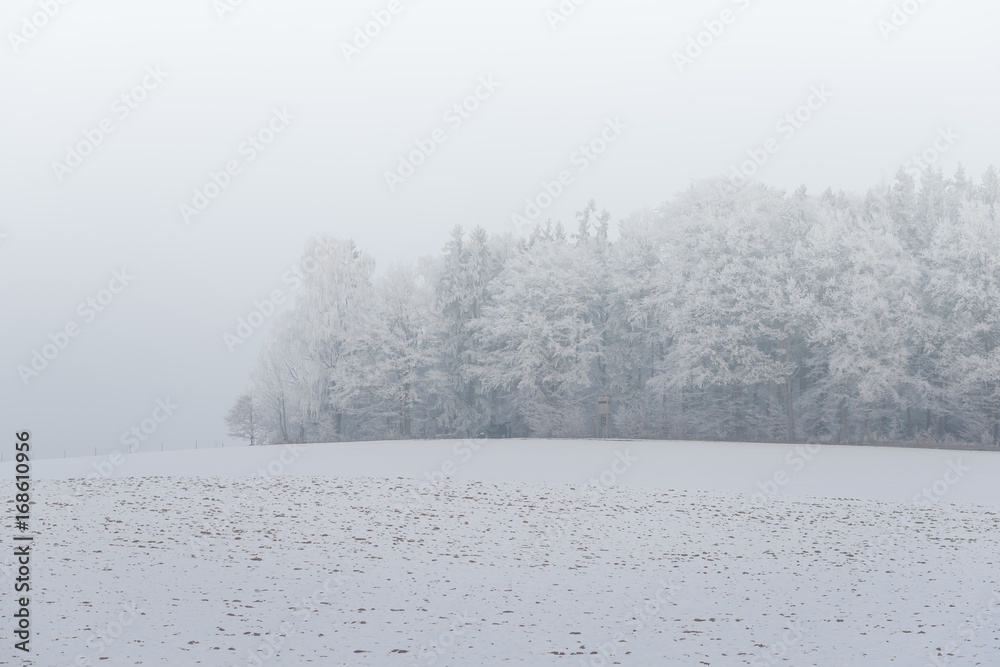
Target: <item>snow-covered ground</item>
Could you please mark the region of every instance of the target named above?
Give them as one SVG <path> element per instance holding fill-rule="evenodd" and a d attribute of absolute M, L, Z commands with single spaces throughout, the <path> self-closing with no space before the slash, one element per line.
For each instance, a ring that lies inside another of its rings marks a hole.
<path fill-rule="evenodd" d="M 612 665 L 1000 665 L 1000 453 L 716 443 L 495 440 L 366 443 L 227 449 L 138 454 L 35 462 L 34 646 L 38 665 Z M 10 584 L 12 561 L 6 561 L 1 586 Z"/>

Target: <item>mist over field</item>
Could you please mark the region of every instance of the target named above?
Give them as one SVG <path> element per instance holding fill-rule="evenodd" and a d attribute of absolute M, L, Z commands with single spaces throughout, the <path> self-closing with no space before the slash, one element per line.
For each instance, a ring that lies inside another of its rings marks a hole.
<path fill-rule="evenodd" d="M 171 2 L 12 0 L 0 8 L 0 314 L 0 422 L 10 442 L 0 452 L 7 510 L 0 573 L 4 615 L 0 664 L 89 665 L 781 665 L 994 664 L 1000 648 L 996 627 L 1000 420 L 1000 131 L 996 122 L 1000 7 L 984 0 L 718 0 L 544 0 L 540 2 L 179 0 Z"/>
<path fill-rule="evenodd" d="M 187 448 L 236 444 L 222 418 L 247 383 L 273 317 L 233 351 L 224 338 L 278 289 L 286 311 L 298 295 L 304 247 L 315 236 L 349 239 L 377 260 L 375 275 L 441 253 L 455 226 L 523 237 L 550 217 L 574 234 L 577 213 L 592 199 L 611 213 L 608 236 L 616 240 L 621 219 L 673 200 L 697 180 L 745 174 L 789 195 L 804 183 L 810 196 L 891 186 L 900 167 L 918 182 L 928 167 L 954 176 L 960 162 L 976 183 L 1000 152 L 992 110 L 999 56 L 990 31 L 998 8 L 988 3 L 757 2 L 504 2 L 473 6 L 448 0 L 338 5 L 185 0 L 153 9 L 115 1 L 83 5 L 17 0 L 1 9 L 4 158 L 0 164 L 0 305 L 9 316 L 4 327 L 3 420 L 11 430 L 33 423 L 42 458 L 112 450 L 166 398 L 180 406 L 143 447 Z M 63 350 L 57 346 L 67 327 L 80 329 Z M 119 293 L 115 271 L 132 277 Z"/>

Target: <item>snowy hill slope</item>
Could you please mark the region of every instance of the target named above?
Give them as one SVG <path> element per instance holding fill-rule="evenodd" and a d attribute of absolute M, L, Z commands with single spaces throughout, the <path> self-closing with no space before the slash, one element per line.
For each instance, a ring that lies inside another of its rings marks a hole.
<path fill-rule="evenodd" d="M 801 452 L 783 445 L 515 440 L 497 441 L 353 443 L 302 447 L 243 448 L 129 455 L 107 478 L 81 479 L 98 459 L 37 461 L 33 617 L 38 665 L 455 665 L 818 665 L 829 666 L 957 664 L 996 665 L 1000 649 L 1000 501 L 993 486 L 998 458 L 993 453 L 825 447 L 800 464 Z M 906 503 L 923 488 L 942 490 L 939 502 Z M 9 587 L 14 564 L 8 557 L 0 574 L 0 586 Z M 247 475 L 271 467 L 269 480 Z"/>
<path fill-rule="evenodd" d="M 92 476 L 179 476 L 237 477 L 249 475 L 318 475 L 342 477 L 404 477 L 423 480 L 438 479 L 449 473 L 455 480 L 578 483 L 596 479 L 599 484 L 654 489 L 678 489 L 774 495 L 844 497 L 908 502 L 927 488 L 934 500 L 1000 506 L 1000 453 L 923 449 L 712 442 L 514 439 L 510 440 L 448 440 L 367 442 L 231 448 L 124 454 L 118 460 L 105 456 L 35 461 L 33 468 L 34 477 L 57 479 Z M 8 461 L 0 469 L 8 477 L 14 473 Z"/>
<path fill-rule="evenodd" d="M 63 667 L 82 655 L 90 665 L 573 665 L 924 665 L 939 647 L 970 665 L 995 665 L 1000 649 L 994 605 L 1000 602 L 998 513 L 951 505 L 925 509 L 873 501 L 775 501 L 743 510 L 738 496 L 613 488 L 592 499 L 563 484 L 454 482 L 440 492 L 413 497 L 414 484 L 405 480 L 286 477 L 263 492 L 239 479 L 158 477 L 86 482 L 46 481 L 38 493 L 62 499 L 46 505 L 40 528 L 36 627 L 42 664 Z"/>

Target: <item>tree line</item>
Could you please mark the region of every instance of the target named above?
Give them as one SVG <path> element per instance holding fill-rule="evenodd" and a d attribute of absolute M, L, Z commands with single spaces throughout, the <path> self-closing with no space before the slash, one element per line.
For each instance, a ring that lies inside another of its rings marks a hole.
<path fill-rule="evenodd" d="M 1000 446 L 1000 223 L 997 219 L 1000 175 L 992 166 L 977 180 L 928 169 L 917 179 L 904 171 L 862 193 L 783 191 L 753 181 L 736 184 L 722 178 L 700 180 L 659 208 L 636 211 L 618 221 L 616 239 L 610 233 L 611 215 L 591 201 L 576 215 L 575 232 L 549 220 L 525 238 L 455 227 L 440 254 L 375 272 L 375 260 L 351 241 L 327 237 L 310 239 L 304 253 L 318 266 L 306 275 L 294 306 L 277 318 L 259 357 L 248 392 L 239 398 L 227 418 L 233 433 L 260 443 L 470 436 L 490 425 L 505 425 L 517 436 L 594 437 L 598 395 L 611 396 L 611 434 L 619 437 L 804 442 L 961 441 Z"/>

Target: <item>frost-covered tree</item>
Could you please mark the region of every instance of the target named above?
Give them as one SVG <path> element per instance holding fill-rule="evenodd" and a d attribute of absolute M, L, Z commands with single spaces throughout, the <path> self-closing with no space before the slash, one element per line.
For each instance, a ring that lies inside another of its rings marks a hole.
<path fill-rule="evenodd" d="M 1000 340 L 1000 225 L 993 217 L 991 208 L 985 203 L 969 202 L 959 211 L 957 220 L 939 223 L 934 239 L 926 254 L 929 271 L 929 291 L 934 306 L 941 317 L 937 339 L 940 343 L 940 375 L 942 382 L 942 413 L 953 415 L 962 439 L 1000 445 L 1000 352 L 997 345 Z"/>
<path fill-rule="evenodd" d="M 678 397 L 681 432 L 716 437 L 769 438 L 794 437 L 793 381 L 799 369 L 808 298 L 801 284 L 803 274 L 797 246 L 811 222 L 798 204 L 788 202 L 781 192 L 750 183 L 734 188 L 722 180 L 697 183 L 662 212 L 668 233 L 654 301 L 662 329 L 665 354 L 650 388 L 662 395 Z"/>
<path fill-rule="evenodd" d="M 491 284 L 493 299 L 475 325 L 476 338 L 482 351 L 475 371 L 484 388 L 509 392 L 514 409 L 529 431 L 537 435 L 588 435 L 594 431 L 590 405 L 596 391 L 591 382 L 591 369 L 600 353 L 602 334 L 598 324 L 596 274 L 594 265 L 579 261 L 577 247 L 569 244 L 562 226 L 548 225 L 535 234 L 530 244 L 508 260 L 502 272 Z"/>
<path fill-rule="evenodd" d="M 273 338 L 266 343 L 259 356 L 256 368 L 252 376 L 255 400 L 259 406 L 261 423 L 267 434 L 268 441 L 276 443 L 287 443 L 295 441 L 300 423 L 295 417 L 292 394 L 296 378 L 294 362 L 287 354 L 284 339 Z"/>
<path fill-rule="evenodd" d="M 816 228 L 811 239 L 814 251 L 812 264 L 820 273 L 817 319 L 809 337 L 813 356 L 810 364 L 816 369 L 814 397 L 823 403 L 816 407 L 827 416 L 822 421 L 838 441 L 872 440 L 874 427 L 897 439 L 902 438 L 901 409 L 906 407 L 903 392 L 919 380 L 909 374 L 909 357 L 916 346 L 921 328 L 921 306 L 916 290 L 919 280 L 918 263 L 884 220 L 834 218 L 839 224 Z M 851 434 L 850 424 L 861 424 L 861 431 Z"/>
<path fill-rule="evenodd" d="M 620 222 L 618 241 L 610 248 L 606 277 L 606 295 L 607 305 L 604 353 L 607 369 L 607 392 L 612 398 L 613 413 L 612 422 L 616 434 L 628 437 L 648 437 L 664 434 L 668 424 L 668 413 L 663 402 L 649 390 L 649 384 L 663 358 L 663 342 L 660 335 L 662 325 L 655 307 L 657 292 L 655 280 L 660 268 L 662 243 L 655 212 L 651 210 L 635 211 Z"/>
<path fill-rule="evenodd" d="M 299 265 L 300 283 L 292 286 L 297 290 L 295 308 L 281 317 L 274 327 L 272 339 L 282 343 L 296 384 L 291 396 L 296 414 L 301 417 L 304 440 L 317 441 L 344 439 L 344 418 L 352 407 L 341 400 L 346 393 L 338 390 L 342 384 L 354 382 L 344 363 L 345 356 L 362 332 L 362 321 L 373 300 L 372 285 L 375 262 L 371 256 L 361 251 L 350 241 L 321 237 L 307 243 Z"/>
<path fill-rule="evenodd" d="M 415 435 L 414 420 L 419 416 L 425 436 L 429 418 L 423 408 L 429 398 L 430 374 L 434 372 L 437 351 L 433 347 L 432 291 L 425 278 L 416 274 L 412 267 L 400 264 L 392 267 L 376 282 L 369 307 L 360 313 L 355 335 L 346 348 L 337 373 L 339 380 L 331 389 L 332 399 L 350 411 L 357 423 L 355 428 L 369 436 L 410 438 Z"/>
<path fill-rule="evenodd" d="M 250 390 L 240 395 L 228 412 L 225 419 L 230 436 L 248 440 L 251 446 L 264 444 L 264 431 L 259 415 L 259 410 L 255 404 L 253 394 Z"/>
<path fill-rule="evenodd" d="M 491 412 L 491 396 L 482 386 L 475 371 L 477 352 L 473 326 L 483 315 L 483 311 L 490 301 L 489 284 L 502 270 L 505 254 L 501 248 L 491 246 L 488 235 L 482 227 L 475 228 L 466 240 L 462 227 L 455 227 L 445 249 L 435 287 L 435 314 L 439 321 L 437 343 L 441 386 L 436 393 L 438 400 L 436 407 L 442 430 L 447 433 L 471 436 L 489 420 L 483 417 Z"/>
<path fill-rule="evenodd" d="M 736 186 L 721 178 L 699 181 L 660 208 L 636 212 L 620 220 L 613 240 L 610 215 L 591 200 L 577 213 L 574 233 L 549 219 L 523 239 L 455 228 L 440 254 L 375 275 L 375 261 L 347 240 L 311 239 L 296 273 L 295 306 L 274 321 L 253 376 L 255 419 L 268 441 L 281 442 L 473 434 L 488 424 L 508 424 L 521 434 L 580 437 L 595 434 L 597 395 L 612 396 L 612 428 L 618 436 L 861 442 L 907 439 L 957 439 L 1000 445 L 1000 222 L 1000 173 L 991 167 L 976 182 L 960 168 L 951 179 L 938 170 L 903 171 L 859 194 L 831 190 L 811 197 L 803 186 L 791 194 L 750 181 Z"/>

